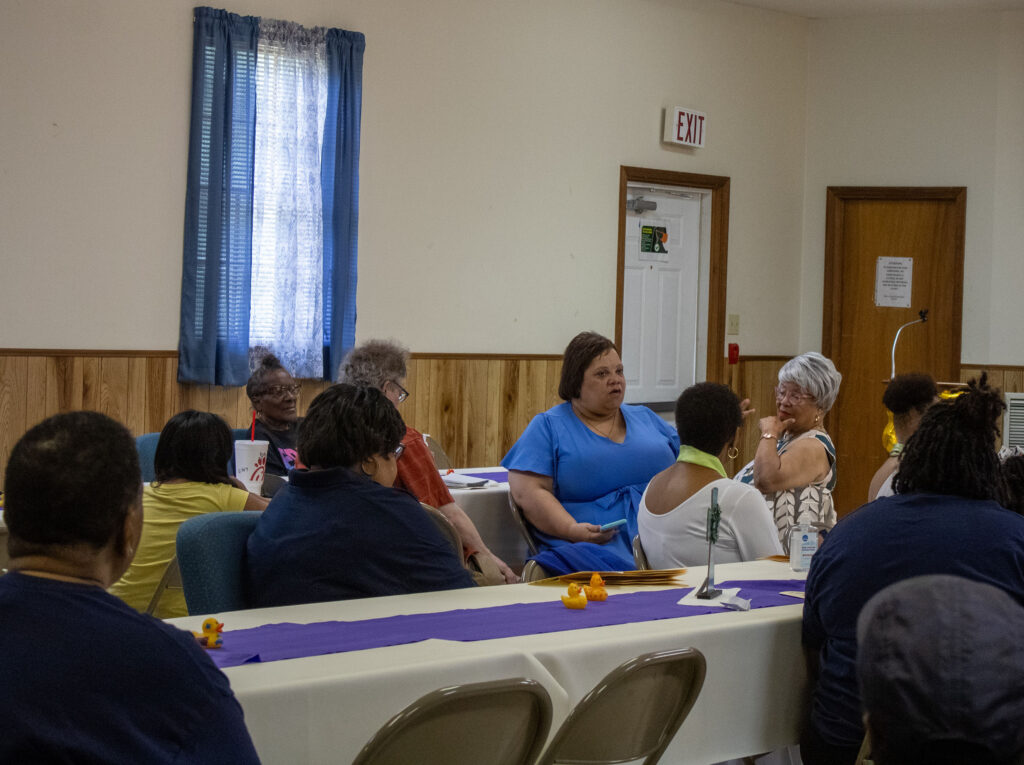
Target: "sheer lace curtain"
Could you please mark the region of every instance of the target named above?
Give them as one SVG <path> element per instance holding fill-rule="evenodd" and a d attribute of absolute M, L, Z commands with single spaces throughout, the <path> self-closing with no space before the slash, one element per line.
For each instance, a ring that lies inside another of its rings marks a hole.
<path fill-rule="evenodd" d="M 321 176 L 321 151 L 327 101 L 326 29 L 307 29 L 291 22 L 263 20 L 260 26 L 257 61 L 253 231 L 250 324 L 250 346 L 269 348 L 296 377 L 320 377 L 323 371 L 324 330 L 323 325 L 323 222 Z"/>

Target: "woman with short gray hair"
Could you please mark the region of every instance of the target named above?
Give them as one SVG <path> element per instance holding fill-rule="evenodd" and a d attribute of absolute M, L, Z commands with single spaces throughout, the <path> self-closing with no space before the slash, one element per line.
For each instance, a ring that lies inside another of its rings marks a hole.
<path fill-rule="evenodd" d="M 788 551 L 790 530 L 797 524 L 811 524 L 819 529 L 832 527 L 837 522 L 831 494 L 836 482 L 836 450 L 824 427 L 823 418 L 835 402 L 842 378 L 832 361 L 817 352 L 808 352 L 792 358 L 780 369 L 775 394 L 778 412 L 759 421 L 761 433 L 754 458 L 737 476 L 738 480 L 753 485 L 762 492 L 772 511 L 783 548 Z"/>
<path fill-rule="evenodd" d="M 442 479 L 422 434 L 407 424 L 402 443 L 404 449 L 401 459 L 397 460 L 398 475 L 394 483 L 395 487 L 406 489 L 420 501 L 437 509 L 449 520 L 459 533 L 468 554 L 475 552 L 492 558 L 507 583 L 518 582 L 518 577 L 510 567 L 488 549 L 472 521 L 457 504 Z M 382 340 L 369 340 L 350 351 L 343 360 L 338 371 L 339 382 L 380 389 L 395 407 L 408 398 L 409 394 L 405 387 L 409 351 L 398 343 Z"/>

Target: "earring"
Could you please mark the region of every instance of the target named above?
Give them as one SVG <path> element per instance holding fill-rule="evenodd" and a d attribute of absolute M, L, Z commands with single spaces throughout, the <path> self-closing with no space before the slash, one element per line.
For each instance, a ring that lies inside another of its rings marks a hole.
<path fill-rule="evenodd" d="M 731 445 L 727 452 L 727 457 L 730 459 L 736 459 L 739 454 L 739 450 L 734 446 L 736 445 Z"/>
<path fill-rule="evenodd" d="M 816 414 L 814 421 L 815 425 L 816 424 L 820 421 L 820 414 Z"/>

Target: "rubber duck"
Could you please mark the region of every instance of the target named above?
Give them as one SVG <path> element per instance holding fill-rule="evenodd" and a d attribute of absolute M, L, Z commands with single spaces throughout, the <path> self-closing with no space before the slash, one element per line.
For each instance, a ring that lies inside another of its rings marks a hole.
<path fill-rule="evenodd" d="M 211 616 L 203 621 L 202 626 L 202 632 L 192 632 L 199 644 L 207 648 L 221 648 L 223 645 L 223 640 L 220 634 L 222 632 L 224 625 Z"/>
<path fill-rule="evenodd" d="M 605 588 L 605 582 L 598 572 L 594 572 L 591 578 L 590 584 L 583 587 L 584 592 L 588 601 L 605 601 L 608 596 L 607 590 Z"/>
<path fill-rule="evenodd" d="M 566 607 L 570 609 L 584 609 L 587 605 L 587 599 L 578 583 L 571 583 L 568 588 L 568 594 L 561 596 L 561 600 Z"/>

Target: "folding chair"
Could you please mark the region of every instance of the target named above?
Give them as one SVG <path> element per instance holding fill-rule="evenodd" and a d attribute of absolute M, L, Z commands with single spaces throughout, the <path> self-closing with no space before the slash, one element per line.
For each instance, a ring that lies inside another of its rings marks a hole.
<path fill-rule="evenodd" d="M 443 513 L 429 504 L 420 502 L 421 505 L 443 536 L 451 545 L 460 561 L 463 560 L 463 546 L 459 532 Z"/>
<path fill-rule="evenodd" d="M 685 648 L 646 654 L 626 662 L 611 672 L 577 704 L 556 734 L 537 765 L 548 765 L 561 762 L 594 765 L 628 762 L 643 758 L 644 765 L 652 765 L 659 760 L 693 706 L 703 685 L 706 672 L 706 660 L 696 648 Z"/>
<path fill-rule="evenodd" d="M 428 434 L 423 434 L 423 438 L 434 460 L 436 467 L 443 470 L 449 469 L 453 467 L 452 462 L 443 448 L 433 437 Z"/>
<path fill-rule="evenodd" d="M 536 555 L 539 550 L 539 543 L 534 535 L 532 527 L 527 520 L 521 508 L 514 499 L 510 491 L 508 496 L 509 506 L 517 527 L 527 544 L 528 549 L 531 555 Z"/>
<path fill-rule="evenodd" d="M 538 581 L 550 577 L 540 564 L 533 560 L 528 560 L 524 565 L 521 575 L 521 580 L 524 582 Z"/>
<path fill-rule="evenodd" d="M 161 599 L 165 591 L 171 589 L 182 590 L 183 588 L 180 570 L 176 556 L 171 559 L 167 567 L 163 576 L 157 587 L 155 592 L 146 609 L 146 613 L 151 615 L 154 614 Z"/>
<path fill-rule="evenodd" d="M 377 732 L 354 760 L 353 765 L 488 765 L 532 765 L 544 744 L 551 724 L 551 702 L 547 691 L 536 681 L 523 678 L 510 679 L 446 687 L 425 695 L 396 715 Z"/>
<path fill-rule="evenodd" d="M 639 534 L 632 539 L 632 549 L 634 561 L 637 570 L 650 570 L 650 566 L 648 561 Z"/>

